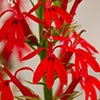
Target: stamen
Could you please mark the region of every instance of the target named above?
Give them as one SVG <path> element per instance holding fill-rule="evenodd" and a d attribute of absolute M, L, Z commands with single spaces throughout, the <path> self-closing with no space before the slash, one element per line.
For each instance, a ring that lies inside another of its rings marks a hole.
<path fill-rule="evenodd" d="M 14 7 L 15 5 L 13 0 L 8 0 L 8 3 L 12 4 L 11 5 L 11 7 Z"/>
<path fill-rule="evenodd" d="M 53 42 L 53 37 L 51 35 L 50 38 L 48 40 L 49 42 Z"/>

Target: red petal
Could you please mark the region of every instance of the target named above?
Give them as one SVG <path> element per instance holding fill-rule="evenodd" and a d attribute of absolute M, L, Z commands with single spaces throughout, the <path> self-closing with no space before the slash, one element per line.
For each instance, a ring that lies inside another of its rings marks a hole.
<path fill-rule="evenodd" d="M 88 100 L 89 96 L 89 87 L 87 86 L 89 86 L 87 82 L 85 82 L 85 100 Z"/>
<path fill-rule="evenodd" d="M 27 39 L 28 39 L 34 43 L 38 42 L 37 41 L 37 39 L 34 34 L 33 35 L 29 27 L 29 26 L 25 20 L 23 16 L 22 20 L 20 20 L 20 21 L 22 25 L 25 37 L 27 37 Z"/>
<path fill-rule="evenodd" d="M 60 20 L 56 12 L 55 11 L 54 12 L 52 8 L 50 12 L 51 14 L 51 15 L 53 18 L 54 22 L 56 26 L 56 28 L 60 29 L 61 28 L 62 28 Z"/>
<path fill-rule="evenodd" d="M 89 78 L 93 85 L 94 84 L 96 87 L 100 92 L 100 81 L 94 77 L 89 75 Z"/>
<path fill-rule="evenodd" d="M 12 50 L 9 50 L 7 44 L 7 42 L 4 46 L 2 53 L 3 56 L 5 61 L 8 62 L 11 56 L 12 52 Z"/>
<path fill-rule="evenodd" d="M 75 58 L 75 66 L 76 76 L 78 79 L 79 75 L 79 68 L 80 70 L 79 63 L 79 59 L 76 53 Z"/>
<path fill-rule="evenodd" d="M 53 85 L 54 81 L 54 64 L 51 58 L 48 62 L 47 72 L 46 77 L 46 83 L 49 90 Z"/>
<path fill-rule="evenodd" d="M 16 12 L 13 10 L 7 10 L 3 11 L 0 15 L 0 19 L 5 13 L 10 12 L 14 13 L 16 16 Z"/>
<path fill-rule="evenodd" d="M 32 69 L 29 67 L 23 67 L 21 68 L 16 71 L 14 76 L 16 77 L 17 73 L 23 70 L 29 70 L 33 72 L 34 72 L 33 69 Z"/>
<path fill-rule="evenodd" d="M 0 42 L 1 40 L 2 42 L 3 38 L 4 40 L 7 35 L 9 29 L 10 29 L 12 22 L 13 19 L 9 19 L 9 21 L 8 19 L 2 27 L 0 31 Z"/>
<path fill-rule="evenodd" d="M 60 96 L 61 93 L 63 93 L 63 89 L 64 85 L 60 82 L 56 95 L 56 97 Z"/>
<path fill-rule="evenodd" d="M 80 37 L 79 42 L 83 47 L 85 47 L 86 50 L 89 51 L 88 49 L 91 49 L 93 52 L 98 53 L 98 51 L 94 48 L 96 47 L 94 47 L 89 43 L 87 41 Z M 74 36 L 73 34 L 74 38 L 76 38 L 78 34 L 74 31 Z"/>
<path fill-rule="evenodd" d="M 84 77 L 88 77 L 88 69 L 86 68 L 88 68 L 87 64 L 81 55 L 78 55 L 81 66 L 82 72 L 84 76 Z"/>
<path fill-rule="evenodd" d="M 85 45 L 93 51 L 93 52 L 98 53 L 98 51 L 94 48 L 96 47 L 94 47 L 86 41 L 84 40 L 83 39 L 84 43 L 83 41 L 84 45 Z"/>
<path fill-rule="evenodd" d="M 31 14 L 29 14 L 25 12 L 24 14 L 28 16 L 26 17 L 28 17 L 38 23 L 44 25 L 44 22 L 42 21 L 38 18 Z"/>
<path fill-rule="evenodd" d="M 61 83 L 66 84 L 67 84 L 67 73 L 61 61 L 56 57 L 54 59 L 54 66 L 58 76 L 61 82 Z"/>
<path fill-rule="evenodd" d="M 90 89 L 91 95 L 90 94 L 91 100 L 97 100 L 97 96 L 96 91 L 94 87 L 90 82 L 88 85 Z"/>
<path fill-rule="evenodd" d="M 87 62 L 92 68 L 95 72 L 100 72 L 100 68 L 98 63 L 97 62 L 93 57 L 93 56 L 86 52 L 86 51 L 79 49 L 79 52 L 83 55 Z"/>
<path fill-rule="evenodd" d="M 3 81 L 3 77 L 1 72 L 0 75 L 0 82 Z"/>
<path fill-rule="evenodd" d="M 47 24 L 48 27 L 51 27 L 51 16 L 49 11 L 47 10 L 49 9 L 45 9 L 44 15 L 44 19 Z"/>
<path fill-rule="evenodd" d="M 8 40 L 7 45 L 9 50 L 10 50 L 14 47 L 15 39 L 15 32 L 16 24 L 13 24 L 10 31 L 8 38 Z"/>
<path fill-rule="evenodd" d="M 63 1 L 62 4 L 62 8 L 66 10 L 68 2 L 68 0 L 61 0 Z"/>
<path fill-rule="evenodd" d="M 7 92 L 6 91 L 7 100 L 14 100 L 14 99 L 13 95 L 9 86 L 8 86 L 6 90 Z"/>
<path fill-rule="evenodd" d="M 6 91 L 7 87 L 8 86 L 4 86 L 1 93 L 1 100 L 7 100 L 6 92 L 8 91 Z"/>
<path fill-rule="evenodd" d="M 34 51 L 33 51 L 21 59 L 21 61 L 27 60 L 33 57 L 37 54 L 42 50 L 45 49 L 47 52 L 47 49 L 45 48 L 40 48 L 38 49 Z"/>
<path fill-rule="evenodd" d="M 53 6 L 53 7 L 60 16 L 69 24 L 72 22 L 72 19 L 70 15 L 62 8 L 55 6 Z"/>
<path fill-rule="evenodd" d="M 81 42 L 81 46 L 85 49 L 91 54 L 92 54 L 92 53 L 84 42 Z"/>
<path fill-rule="evenodd" d="M 41 61 L 36 70 L 34 74 L 33 80 L 33 84 L 38 83 L 43 76 L 47 68 L 48 64 L 48 57 L 47 57 Z"/>
<path fill-rule="evenodd" d="M 70 12 L 70 15 L 73 17 L 74 16 L 78 5 L 82 0 L 75 0 L 74 4 Z"/>
<path fill-rule="evenodd" d="M 40 1 L 27 13 L 29 14 L 38 9 L 39 7 L 42 3 L 45 4 L 45 2 L 44 1 Z"/>
<path fill-rule="evenodd" d="M 22 26 L 20 22 L 20 20 L 17 25 L 16 32 L 17 30 L 17 42 L 19 45 L 20 46 L 24 47 L 25 44 L 24 33 Z"/>

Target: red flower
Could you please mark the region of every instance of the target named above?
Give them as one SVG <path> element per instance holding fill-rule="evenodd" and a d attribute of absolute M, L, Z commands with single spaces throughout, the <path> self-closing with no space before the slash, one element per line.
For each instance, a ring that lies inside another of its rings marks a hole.
<path fill-rule="evenodd" d="M 55 99 L 61 96 L 63 97 L 64 93 L 63 92 L 64 84 L 60 82 L 59 83 L 56 93 L 55 98 L 54 100 L 57 100 Z M 76 79 L 74 69 L 73 71 L 72 66 L 73 66 L 75 65 L 71 64 L 65 68 L 70 68 L 70 70 L 66 72 L 68 72 L 69 75 L 70 73 L 72 76 L 72 82 Z M 73 91 L 74 89 L 73 88 L 69 89 Z M 68 89 L 64 90 L 67 91 L 67 90 Z M 66 94 L 66 93 L 65 92 L 65 94 Z"/>
<path fill-rule="evenodd" d="M 21 23 L 19 22 L 18 21 L 16 18 L 11 18 L 9 19 L 8 19 L 2 27 L 0 33 L 0 37 L 1 35 L 0 40 L 0 41 L 4 40 L 8 40 L 7 41 L 6 45 L 9 50 L 11 50 L 14 46 L 16 40 L 18 42 L 20 47 L 24 47 L 24 34 Z"/>
<path fill-rule="evenodd" d="M 66 70 L 65 70 L 63 65 L 61 61 L 53 54 L 53 50 L 54 51 L 56 47 L 53 49 L 52 46 L 53 48 L 53 43 L 51 42 L 49 42 L 49 49 L 48 50 L 45 48 L 40 48 L 34 51 L 23 58 L 20 60 L 24 61 L 22 60 L 27 60 L 31 58 L 37 54 L 42 50 L 45 49 L 47 52 L 47 57 L 42 60 L 38 66 L 34 74 L 33 81 L 33 83 L 38 83 L 45 73 L 46 71 L 46 83 L 49 90 L 52 86 L 54 81 L 54 77 L 55 75 L 54 74 L 55 70 L 57 74 L 61 82 L 61 83 L 66 84 L 67 84 L 67 74 Z"/>
<path fill-rule="evenodd" d="M 15 72 L 15 75 L 12 75 L 12 74 L 4 65 L 0 65 L 0 67 L 2 67 L 4 72 L 9 76 L 11 80 L 8 80 L 4 81 L 2 77 L 2 75 L 0 75 L 0 82 L 1 80 L 0 87 L 1 92 L 2 90 L 2 95 L 3 99 L 1 100 L 13 100 L 12 95 L 10 91 L 9 84 L 9 82 L 13 82 L 20 90 L 24 96 L 30 96 L 28 97 L 38 98 L 38 96 L 37 95 L 33 93 L 27 88 L 18 80 L 16 76 L 19 71 L 25 70 L 29 70 L 33 72 L 33 70 L 32 69 L 28 67 L 24 67 L 19 69 Z"/>
<path fill-rule="evenodd" d="M 1 26 L 0 35 L 0 41 L 4 40 L 8 40 L 7 41 L 6 45 L 9 50 L 11 50 L 14 46 L 16 43 L 17 41 L 18 46 L 23 48 L 25 44 L 25 37 L 32 41 L 32 42 L 36 43 L 37 41 L 36 37 L 32 35 L 31 30 L 30 31 L 29 27 L 26 22 L 24 17 L 21 12 L 17 4 L 18 3 L 14 3 L 15 5 L 13 10 L 7 10 L 1 13 L 0 16 L 0 17 L 5 14 L 5 13 L 9 11 L 13 13 L 15 15 L 12 15 L 12 17 L 6 21 L 2 27 Z"/>
<path fill-rule="evenodd" d="M 51 27 L 51 17 L 52 17 L 56 26 L 56 28 L 61 28 L 62 27 L 60 19 L 58 16 L 59 15 L 60 15 L 62 19 L 68 23 L 70 26 L 70 24 L 72 21 L 72 19 L 65 9 L 55 6 L 51 6 L 52 1 L 52 0 L 51 1 L 51 2 L 45 1 L 47 2 L 42 1 L 38 2 L 28 13 L 27 16 L 31 17 L 29 16 L 31 15 L 32 17 L 32 14 L 31 13 L 37 9 L 38 9 L 39 6 L 43 3 L 45 7 L 44 11 L 45 9 L 44 14 L 44 21 L 46 22 L 46 26 Z"/>
<path fill-rule="evenodd" d="M 80 70 L 81 70 L 83 75 L 85 76 L 83 77 L 87 77 L 88 73 L 88 69 L 87 71 L 88 65 L 90 65 L 92 69 L 96 72 L 100 72 L 100 68 L 98 63 L 97 62 L 94 58 L 92 54 L 94 54 L 90 51 L 94 51 L 92 52 L 97 53 L 99 52 L 90 44 L 86 41 L 80 37 L 81 33 L 80 31 L 80 34 L 77 34 L 76 32 L 72 32 L 75 34 L 73 34 L 69 36 L 65 37 L 65 39 L 62 39 L 65 41 L 63 45 L 65 45 L 66 48 L 68 47 L 69 43 L 71 43 L 70 48 L 74 49 L 73 50 L 72 52 L 72 50 L 62 48 L 61 51 L 61 56 L 60 54 L 61 61 L 64 63 L 65 67 L 68 63 L 74 52 L 75 54 L 75 66 L 76 76 L 78 79 L 79 75 Z M 82 45 L 83 48 L 87 50 L 86 51 L 81 49 L 76 49 L 76 48 L 79 44 Z M 72 39 L 74 38 L 75 40 L 74 39 L 73 44 L 72 42 L 71 38 Z"/>
<path fill-rule="evenodd" d="M 74 49 L 77 50 L 73 53 L 75 53 L 75 67 L 76 77 L 78 78 L 79 77 L 79 73 L 81 72 L 81 76 L 85 78 L 89 77 L 88 76 L 88 69 L 89 65 L 95 72 L 100 72 L 100 68 L 98 63 L 97 62 L 91 54 L 81 49 Z"/>
<path fill-rule="evenodd" d="M 66 89 L 64 93 L 62 93 L 62 98 L 59 100 L 66 100 L 71 96 L 68 94 L 72 94 L 75 88 L 80 81 L 81 79 L 81 77 L 77 78 L 79 79 L 74 79 L 67 89 Z M 64 95 L 65 95 L 65 96 L 64 97 Z"/>
<path fill-rule="evenodd" d="M 100 92 L 100 81 L 98 80 L 94 77 L 89 75 L 87 79 L 85 79 L 85 96 L 86 94 L 85 100 L 89 100 L 88 99 L 90 95 L 91 100 L 97 100 L 97 96 L 96 91 L 94 87 L 95 86 Z"/>
<path fill-rule="evenodd" d="M 75 14 L 77 8 L 79 4 L 82 0 L 75 0 L 75 1 L 72 8 L 70 12 L 70 14 L 72 17 L 72 19 Z"/>
<path fill-rule="evenodd" d="M 2 73 L 0 73 L 0 88 L 1 96 L 1 100 L 14 100 L 13 95 L 10 88 L 10 81 L 8 80 L 3 80 Z"/>
<path fill-rule="evenodd" d="M 80 37 L 79 37 L 79 40 L 77 41 L 77 45 L 80 44 L 84 49 L 90 53 L 93 54 L 93 53 L 98 53 L 98 51 L 95 49 L 95 47 L 92 46 L 90 43 L 88 43 L 87 41 Z M 74 33 L 72 37 L 74 37 L 74 39 L 76 39 L 76 37 L 78 37 L 78 35 L 77 32 L 75 32 L 75 31 L 73 32 Z M 91 52 L 91 51 L 93 51 Z M 94 52 L 92 53 L 92 52 Z"/>
<path fill-rule="evenodd" d="M 78 49 L 77 52 L 81 55 L 83 59 L 85 59 L 86 62 L 88 62 L 86 63 L 90 65 L 92 69 L 96 72 L 100 72 L 100 68 L 99 65 L 93 56 L 89 53 L 81 49 Z"/>
<path fill-rule="evenodd" d="M 13 53 L 15 52 L 13 52 L 14 50 L 17 54 L 19 59 L 21 59 L 23 55 L 24 50 L 25 51 L 28 52 L 32 50 L 25 42 L 25 46 L 22 48 L 16 43 L 15 42 L 14 48 L 11 50 L 8 49 L 6 45 L 8 44 L 4 44 L 4 46 L 2 50 L 1 55 L 6 63 L 9 63 L 10 58 L 12 54 Z"/>

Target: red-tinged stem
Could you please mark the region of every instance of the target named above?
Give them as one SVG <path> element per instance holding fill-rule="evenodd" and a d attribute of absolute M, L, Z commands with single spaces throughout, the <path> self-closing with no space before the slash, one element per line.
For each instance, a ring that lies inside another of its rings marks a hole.
<path fill-rule="evenodd" d="M 38 98 L 38 96 L 34 94 L 27 88 L 15 77 L 14 77 L 8 69 L 4 66 L 3 67 L 3 68 L 6 73 L 11 79 L 11 80 L 20 90 L 24 96 L 30 96 L 28 97 Z M 28 100 L 28 99 L 27 98 L 27 100 Z"/>
<path fill-rule="evenodd" d="M 51 41 L 49 41 L 49 48 L 48 46 L 49 53 L 52 53 L 53 51 L 53 42 Z"/>
<path fill-rule="evenodd" d="M 66 64 L 68 64 L 69 61 L 73 54 L 74 53 L 68 50 L 61 59 L 62 62 Z"/>
<path fill-rule="evenodd" d="M 66 51 L 64 55 L 61 59 L 61 61 L 66 64 L 68 64 L 69 61 L 73 54 L 74 53 L 68 50 L 67 53 Z M 81 31 L 77 36 L 73 43 L 71 47 L 74 48 L 76 48 L 78 42 L 82 33 Z"/>
<path fill-rule="evenodd" d="M 66 10 L 67 8 L 68 0 L 63 0 L 62 4 L 62 8 Z"/>
<path fill-rule="evenodd" d="M 82 78 L 82 77 L 77 78 L 79 79 L 74 79 L 71 84 L 70 84 L 68 88 L 63 94 L 72 94 L 75 88 L 79 82 Z M 71 95 L 66 95 L 68 96 L 64 96 L 63 98 L 60 99 L 63 100 L 67 100 L 70 96 Z"/>

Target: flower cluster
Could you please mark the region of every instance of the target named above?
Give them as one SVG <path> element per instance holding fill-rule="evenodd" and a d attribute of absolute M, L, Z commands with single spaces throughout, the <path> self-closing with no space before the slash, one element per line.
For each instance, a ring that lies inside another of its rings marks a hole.
<path fill-rule="evenodd" d="M 98 51 L 89 43 L 81 37 L 81 34 L 86 31 L 84 30 L 80 31 L 82 32 L 77 33 L 75 29 L 79 26 L 73 23 L 73 19 L 75 15 L 78 6 L 81 2 L 83 0 L 74 0 L 74 5 L 73 3 L 72 7 L 68 13 L 67 9 L 68 3 L 72 1 L 70 0 L 38 0 L 37 4 L 35 6 L 32 0 L 30 0 L 30 1 L 33 7 L 27 12 L 26 11 L 22 12 L 20 6 L 23 4 L 18 0 L 8 0 L 11 6 L 9 9 L 4 11 L 0 13 L 0 18 L 2 18 L 2 20 L 6 13 L 9 15 L 8 11 L 9 12 L 11 13 L 9 18 L 8 16 L 1 27 L 0 32 L 0 42 L 3 42 L 4 44 L 0 57 L 1 55 L 5 61 L 5 63 L 9 63 L 10 57 L 11 59 L 11 54 L 16 50 L 18 54 L 19 60 L 20 62 L 31 59 L 32 58 L 37 55 L 39 55 L 41 61 L 40 62 L 35 71 L 29 67 L 23 67 L 17 70 L 14 75 L 3 65 L 0 65 L 3 70 L 0 73 L 0 84 L 1 100 L 14 100 L 14 98 L 10 88 L 10 84 L 11 82 L 15 84 L 19 89 L 22 93 L 24 97 L 28 100 L 32 99 L 37 100 L 41 100 L 39 96 L 35 93 L 32 92 L 21 83 L 16 76 L 16 74 L 20 71 L 25 70 L 29 70 L 33 72 L 33 80 L 32 84 L 40 84 L 44 85 L 44 99 L 47 100 L 72 100 L 76 95 L 74 90 L 79 82 L 85 92 L 85 100 L 87 100 L 91 97 L 91 100 L 97 100 L 97 97 L 95 87 L 100 91 L 100 81 L 96 78 L 88 73 L 89 67 L 95 72 L 100 72 L 100 67 L 98 63 L 94 57 L 94 53 L 98 53 Z M 27 19 L 28 18 L 39 24 L 39 35 L 38 39 L 32 32 L 31 29 L 28 24 Z M 52 94 L 52 89 L 54 82 L 58 77 L 59 81 L 58 87 L 54 96 Z M 28 51 L 28 52 L 32 49 L 33 49 L 33 51 L 25 56 L 23 56 L 23 50 Z M 11 78 L 8 80 L 4 80 L 3 77 L 3 73 L 5 73 Z M 58 48 L 60 48 L 59 55 L 58 57 L 56 56 L 54 51 Z M 72 76 L 72 80 L 69 86 L 68 77 L 69 74 L 73 75 Z M 75 62 L 71 63 L 71 59 L 74 55 L 74 61 Z M 67 88 L 63 89 L 65 85 Z M 60 42 L 60 44 L 59 45 L 56 43 Z M 0 6 L 0 8 L 2 4 L 1 2 Z M 35 15 L 32 13 L 35 12 Z"/>

